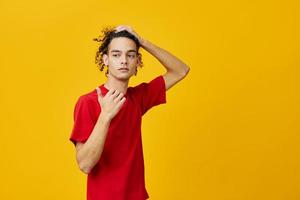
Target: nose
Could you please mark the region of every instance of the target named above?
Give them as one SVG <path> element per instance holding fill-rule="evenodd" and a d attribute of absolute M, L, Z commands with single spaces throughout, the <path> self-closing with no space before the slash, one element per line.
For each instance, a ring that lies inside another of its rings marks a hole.
<path fill-rule="evenodd" d="M 127 66 L 127 62 L 126 55 L 125 56 L 121 56 L 121 64 L 124 65 L 126 64 Z"/>

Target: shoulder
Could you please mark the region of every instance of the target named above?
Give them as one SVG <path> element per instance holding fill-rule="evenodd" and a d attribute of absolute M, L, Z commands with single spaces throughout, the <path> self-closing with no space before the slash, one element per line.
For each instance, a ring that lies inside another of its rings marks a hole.
<path fill-rule="evenodd" d="M 159 75 L 147 82 L 143 82 L 133 87 L 129 87 L 128 89 L 128 93 L 132 96 L 134 96 L 138 98 L 147 98 L 151 96 L 154 96 L 161 93 L 165 92 L 165 83 L 164 79 L 162 75 Z"/>
<path fill-rule="evenodd" d="M 165 81 L 163 75 L 159 75 L 147 82 L 143 82 L 133 87 L 132 86 L 132 90 L 134 90 L 141 91 L 141 92 L 149 86 L 156 86 L 163 85 L 163 86 L 165 85 Z"/>
<path fill-rule="evenodd" d="M 93 90 L 88 92 L 81 95 L 77 98 L 77 103 L 75 104 L 89 104 L 90 106 L 92 105 L 96 105 L 97 103 L 97 94 L 95 89 Z"/>
<path fill-rule="evenodd" d="M 129 95 L 133 97 L 137 97 L 137 98 L 141 96 L 143 92 L 143 90 L 144 92 L 147 86 L 147 83 L 143 82 L 141 83 L 138 84 L 138 85 L 130 87 L 128 87 L 127 91 Z"/>

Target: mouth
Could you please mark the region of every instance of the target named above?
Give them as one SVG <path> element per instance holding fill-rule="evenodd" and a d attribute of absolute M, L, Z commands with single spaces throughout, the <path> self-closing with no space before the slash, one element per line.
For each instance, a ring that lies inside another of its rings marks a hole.
<path fill-rule="evenodd" d="M 127 68 L 120 68 L 117 70 L 124 72 L 126 72 L 130 70 Z"/>

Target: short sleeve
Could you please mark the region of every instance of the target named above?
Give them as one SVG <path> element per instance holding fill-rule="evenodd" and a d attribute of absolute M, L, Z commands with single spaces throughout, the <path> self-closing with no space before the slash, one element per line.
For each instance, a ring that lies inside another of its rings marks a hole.
<path fill-rule="evenodd" d="M 84 142 L 87 140 L 91 133 L 96 123 L 96 120 L 91 102 L 88 97 L 82 96 L 77 100 L 75 107 L 73 116 L 74 120 L 73 128 L 69 140 L 76 144 L 76 142 Z"/>
<path fill-rule="evenodd" d="M 166 92 L 165 83 L 164 79 L 162 75 L 159 76 L 152 80 L 148 83 L 143 83 L 139 85 L 141 94 L 141 106 L 142 114 L 144 114 L 151 108 L 160 104 L 166 103 Z"/>

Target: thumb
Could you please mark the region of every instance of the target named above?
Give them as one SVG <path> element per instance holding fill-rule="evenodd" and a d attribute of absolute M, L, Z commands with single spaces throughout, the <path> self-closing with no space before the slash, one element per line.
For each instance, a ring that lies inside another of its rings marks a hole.
<path fill-rule="evenodd" d="M 102 100 L 103 97 L 100 89 L 99 88 L 99 87 L 96 88 L 97 94 L 99 99 Z"/>

